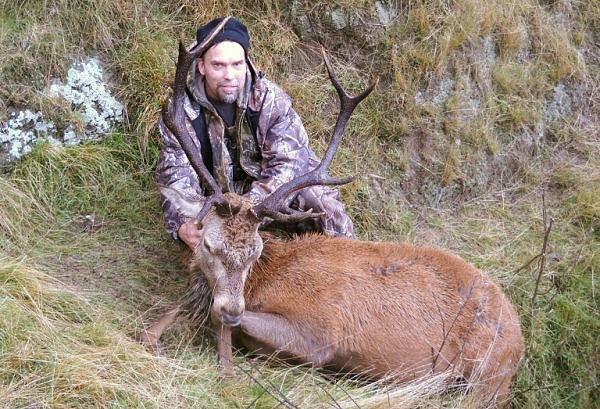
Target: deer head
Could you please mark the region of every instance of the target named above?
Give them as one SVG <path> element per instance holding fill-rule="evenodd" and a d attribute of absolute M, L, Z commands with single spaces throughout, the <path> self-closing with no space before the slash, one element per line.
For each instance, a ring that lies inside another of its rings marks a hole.
<path fill-rule="evenodd" d="M 346 125 L 354 109 L 376 86 L 377 80 L 373 81 L 367 89 L 357 96 L 350 97 L 340 84 L 323 49 L 322 53 L 329 76 L 339 96 L 341 107 L 330 143 L 322 161 L 315 169 L 282 185 L 261 202 L 256 204 L 233 193 L 223 193 L 215 180 L 204 165 L 187 132 L 183 107 L 187 74 L 193 61 L 210 46 L 213 38 L 227 21 L 229 16 L 207 36 L 205 41 L 188 51 L 180 40 L 179 55 L 175 78 L 172 103 L 166 103 L 163 109 L 163 119 L 167 127 L 173 132 L 209 195 L 203 201 L 193 200 L 168 187 L 162 187 L 161 192 L 185 215 L 196 219 L 201 230 L 201 238 L 195 250 L 192 267 L 201 270 L 213 291 L 212 320 L 232 326 L 238 325 L 244 310 L 244 285 L 252 265 L 260 256 L 263 244 L 257 229 L 264 218 L 292 222 L 318 216 L 310 212 L 299 212 L 288 207 L 286 203 L 290 196 L 304 188 L 316 185 L 339 185 L 351 182 L 354 178 L 337 179 L 329 175 L 328 168 L 340 143 Z"/>
<path fill-rule="evenodd" d="M 258 231 L 260 222 L 252 212 L 253 202 L 233 193 L 224 193 L 223 198 L 224 204 L 219 203 L 210 209 L 200 222 L 197 217 L 205 203 L 184 196 L 177 190 L 167 187 L 161 187 L 161 192 L 178 208 L 179 212 L 190 218 L 195 218 L 200 229 L 200 239 L 193 256 L 190 268 L 195 271 L 201 271 L 212 291 L 213 299 L 211 313 L 211 320 L 233 326 L 239 324 L 244 308 L 244 285 L 252 264 L 257 260 L 262 251 L 263 243 Z"/>

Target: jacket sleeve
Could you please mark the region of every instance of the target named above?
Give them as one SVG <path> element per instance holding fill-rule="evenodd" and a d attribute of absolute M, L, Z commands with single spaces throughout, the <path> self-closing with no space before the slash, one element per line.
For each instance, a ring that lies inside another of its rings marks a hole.
<path fill-rule="evenodd" d="M 308 145 L 308 138 L 300 118 L 291 106 L 291 99 L 283 90 L 277 89 L 273 98 L 265 102 L 261 116 L 266 115 L 266 130 L 263 131 L 262 152 L 263 161 L 261 174 L 257 180 L 253 182 L 251 189 L 245 196 L 256 201 L 260 201 L 275 190 L 281 185 L 297 176 L 305 173 L 315 166 L 315 156 Z"/>
<path fill-rule="evenodd" d="M 155 179 L 160 186 L 166 186 L 174 188 L 192 199 L 202 201 L 205 199 L 202 193 L 203 191 L 198 178 L 179 143 L 173 134 L 166 126 L 161 118 L 158 124 L 158 128 L 162 138 L 163 145 L 161 150 L 157 167 L 155 174 Z M 174 205 L 161 194 L 161 204 L 164 214 L 165 225 L 167 232 L 171 234 L 173 238 L 178 239 L 177 233 L 181 225 L 187 221 L 186 217 L 178 212 Z"/>

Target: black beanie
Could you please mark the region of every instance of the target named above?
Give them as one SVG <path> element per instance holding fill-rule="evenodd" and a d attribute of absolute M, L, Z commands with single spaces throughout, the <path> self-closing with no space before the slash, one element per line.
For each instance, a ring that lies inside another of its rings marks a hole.
<path fill-rule="evenodd" d="M 243 23 L 232 17 L 227 22 L 222 29 L 222 30 L 217 33 L 212 42 L 212 46 L 223 41 L 232 41 L 241 45 L 245 52 L 246 56 L 248 55 L 248 50 L 250 47 L 250 38 L 247 29 Z M 200 44 L 209 34 L 224 18 L 223 17 L 217 18 L 211 21 L 197 30 L 197 44 Z"/>

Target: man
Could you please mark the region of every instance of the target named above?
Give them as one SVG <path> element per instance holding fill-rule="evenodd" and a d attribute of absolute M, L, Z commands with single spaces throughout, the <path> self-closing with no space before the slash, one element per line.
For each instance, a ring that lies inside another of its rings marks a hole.
<path fill-rule="evenodd" d="M 224 191 L 232 191 L 259 202 L 282 184 L 305 173 L 317 165 L 317 157 L 309 147 L 306 133 L 299 117 L 292 108 L 290 97 L 276 85 L 265 78 L 262 72 L 257 72 L 249 59 L 250 41 L 246 26 L 232 17 L 213 40 L 214 45 L 198 58 L 193 70 L 184 107 L 187 115 L 187 129 L 201 152 L 204 163 Z M 157 183 L 181 190 L 191 197 L 202 198 L 204 190 L 175 137 L 161 120 L 158 126 L 164 142 L 156 172 Z M 318 228 L 326 234 L 354 237 L 353 224 L 345 212 L 337 191 L 324 186 L 314 186 L 300 191 L 293 200 L 291 206 L 300 210 L 313 209 L 315 213 L 323 213 L 316 222 Z M 167 231 L 194 249 L 199 239 L 199 231 L 193 221 L 184 219 L 169 201 L 162 197 L 162 203 Z M 218 18 L 198 29 L 196 43 L 200 43 L 223 19 Z"/>

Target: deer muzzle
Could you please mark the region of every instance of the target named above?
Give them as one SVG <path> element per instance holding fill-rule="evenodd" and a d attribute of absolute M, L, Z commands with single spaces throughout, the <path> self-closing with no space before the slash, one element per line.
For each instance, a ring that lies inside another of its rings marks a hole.
<path fill-rule="evenodd" d="M 213 321 L 217 321 L 229 326 L 236 326 L 240 324 L 243 313 L 245 309 L 243 294 L 241 294 L 234 296 L 226 292 L 225 294 L 215 294 L 213 301 L 212 313 Z"/>
<path fill-rule="evenodd" d="M 237 326 L 241 323 L 242 314 L 237 315 L 233 315 L 226 312 L 223 312 L 222 317 L 221 315 L 221 320 L 224 324 L 232 327 Z"/>

